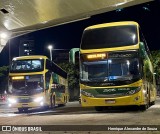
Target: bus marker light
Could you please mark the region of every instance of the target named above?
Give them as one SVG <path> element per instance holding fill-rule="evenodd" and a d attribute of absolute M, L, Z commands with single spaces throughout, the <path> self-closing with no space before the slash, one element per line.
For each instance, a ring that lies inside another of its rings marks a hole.
<path fill-rule="evenodd" d="M 11 78 L 13 79 L 11 80 L 17 80 L 24 79 L 24 76 L 16 76 Z"/>
<path fill-rule="evenodd" d="M 87 55 L 88 60 L 89 59 L 100 58 L 105 58 L 106 56 L 106 54 L 105 53 L 102 53 L 98 54 L 93 54 Z"/>

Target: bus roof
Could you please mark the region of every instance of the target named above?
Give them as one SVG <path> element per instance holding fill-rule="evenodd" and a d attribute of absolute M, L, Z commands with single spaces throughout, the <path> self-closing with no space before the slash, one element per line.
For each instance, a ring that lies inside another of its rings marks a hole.
<path fill-rule="evenodd" d="M 85 30 L 93 29 L 105 27 L 115 26 L 124 25 L 135 25 L 139 26 L 140 25 L 136 22 L 132 21 L 122 21 L 120 22 L 115 22 L 107 23 L 99 24 L 87 27 Z"/>
<path fill-rule="evenodd" d="M 48 59 L 46 56 L 42 55 L 31 55 L 27 56 L 23 56 L 17 57 L 12 58 L 18 60 L 27 59 L 40 59 L 40 58 L 44 59 Z"/>

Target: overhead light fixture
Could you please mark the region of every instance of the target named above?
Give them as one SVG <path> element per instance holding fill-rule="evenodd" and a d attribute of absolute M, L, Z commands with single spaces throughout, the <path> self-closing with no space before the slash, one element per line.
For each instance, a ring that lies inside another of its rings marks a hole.
<path fill-rule="evenodd" d="M 0 38 L 5 39 L 9 36 L 5 33 L 1 33 L 0 36 Z"/>
<path fill-rule="evenodd" d="M 0 8 L 0 12 L 2 12 L 4 14 L 8 14 L 10 12 L 5 9 L 3 7 L 1 10 Z"/>
<path fill-rule="evenodd" d="M 49 45 L 48 48 L 50 50 L 52 50 L 53 46 L 51 45 Z"/>

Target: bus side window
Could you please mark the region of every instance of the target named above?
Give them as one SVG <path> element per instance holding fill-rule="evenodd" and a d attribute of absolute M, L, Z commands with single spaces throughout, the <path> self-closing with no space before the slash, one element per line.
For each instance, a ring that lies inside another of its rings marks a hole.
<path fill-rule="evenodd" d="M 46 63 L 46 69 L 47 69 L 51 71 L 52 70 L 51 61 L 50 62 L 47 58 Z"/>
<path fill-rule="evenodd" d="M 65 93 L 65 86 L 64 85 L 60 85 L 59 88 L 59 92 L 64 93 Z"/>
<path fill-rule="evenodd" d="M 138 67 L 138 61 L 135 61 L 131 62 L 129 69 L 130 74 L 137 75 L 139 74 Z"/>
<path fill-rule="evenodd" d="M 54 92 L 65 93 L 65 86 L 60 84 L 54 84 L 56 83 L 52 84 L 52 92 Z"/>
<path fill-rule="evenodd" d="M 49 85 L 51 76 L 51 72 L 49 70 L 45 75 L 45 85 L 46 83 L 45 87 L 47 91 L 49 89 Z"/>

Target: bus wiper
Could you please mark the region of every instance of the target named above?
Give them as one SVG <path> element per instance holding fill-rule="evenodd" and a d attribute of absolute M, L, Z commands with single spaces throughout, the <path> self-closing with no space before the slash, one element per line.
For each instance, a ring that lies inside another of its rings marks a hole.
<path fill-rule="evenodd" d="M 124 76 L 117 78 L 117 80 L 131 80 L 132 78 L 132 76 Z"/>
<path fill-rule="evenodd" d="M 108 77 L 106 77 L 105 79 L 104 77 L 104 82 L 108 81 Z"/>
<path fill-rule="evenodd" d="M 24 87 L 20 87 L 19 90 L 24 90 L 26 88 Z"/>
<path fill-rule="evenodd" d="M 91 80 L 87 79 L 81 79 L 81 81 L 89 82 Z"/>
<path fill-rule="evenodd" d="M 101 78 L 91 78 L 88 80 L 97 82 L 98 81 L 99 82 L 108 81 L 108 76 L 107 78 L 105 77 Z"/>
<path fill-rule="evenodd" d="M 89 82 L 98 81 L 100 79 L 96 78 L 89 78 L 88 80 Z"/>

